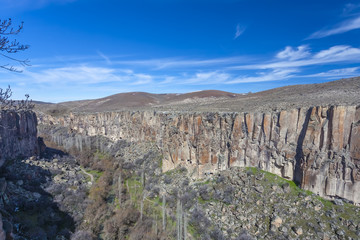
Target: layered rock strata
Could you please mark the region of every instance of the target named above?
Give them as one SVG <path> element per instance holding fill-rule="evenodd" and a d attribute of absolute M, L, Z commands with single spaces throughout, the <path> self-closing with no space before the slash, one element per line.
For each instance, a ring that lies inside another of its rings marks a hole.
<path fill-rule="evenodd" d="M 114 141 L 125 139 L 129 141 L 154 141 L 163 153 L 163 172 L 181 165 L 187 168 L 193 177 L 199 177 L 235 166 L 253 166 L 276 174 L 285 178 L 294 180 L 300 184 L 302 188 L 312 191 L 324 197 L 348 199 L 356 204 L 360 204 L 360 106 L 340 106 L 318 107 L 302 108 L 277 112 L 218 113 L 163 112 L 147 111 L 136 111 L 106 112 L 90 114 L 73 113 L 67 116 L 59 117 L 52 117 L 48 115 L 40 115 L 39 120 L 40 124 L 66 126 L 69 131 L 88 136 L 102 135 Z M 81 148 L 86 138 L 76 137 L 76 147 Z M 53 135 L 54 140 L 61 144 L 64 139 L 58 135 Z"/>
<path fill-rule="evenodd" d="M 1 111 L 0 114 L 0 168 L 7 159 L 13 159 L 22 156 L 30 156 L 38 152 L 37 145 L 38 147 L 37 138 L 37 118 L 35 113 L 30 111 L 14 112 L 16 111 Z"/>

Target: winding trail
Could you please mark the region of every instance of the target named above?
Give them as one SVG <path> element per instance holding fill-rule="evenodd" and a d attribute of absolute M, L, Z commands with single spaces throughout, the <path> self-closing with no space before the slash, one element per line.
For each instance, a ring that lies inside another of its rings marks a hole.
<path fill-rule="evenodd" d="M 81 167 L 80 168 L 83 173 L 91 178 L 91 182 L 94 183 L 95 181 L 94 180 L 94 176 L 92 174 L 88 173 Z"/>

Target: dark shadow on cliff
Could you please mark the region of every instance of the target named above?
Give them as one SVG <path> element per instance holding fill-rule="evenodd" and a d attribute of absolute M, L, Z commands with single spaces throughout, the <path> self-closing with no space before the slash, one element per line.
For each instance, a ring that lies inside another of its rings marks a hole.
<path fill-rule="evenodd" d="M 303 172 L 302 165 L 304 160 L 303 147 L 304 140 L 309 122 L 312 110 L 312 108 L 309 108 L 306 113 L 305 121 L 304 122 L 298 139 L 297 144 L 295 159 L 296 163 L 295 162 L 294 179 L 295 183 L 299 185 L 301 188 L 301 186 L 303 179 Z"/>
<path fill-rule="evenodd" d="M 41 156 L 47 159 L 49 159 L 53 158 L 57 156 L 63 157 L 64 156 L 69 156 L 69 154 L 61 150 L 55 148 L 47 147 L 46 146 L 45 151 Z"/>

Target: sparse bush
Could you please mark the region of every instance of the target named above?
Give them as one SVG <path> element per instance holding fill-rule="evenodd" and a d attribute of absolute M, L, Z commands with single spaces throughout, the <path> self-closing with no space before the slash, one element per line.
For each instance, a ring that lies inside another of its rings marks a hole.
<path fill-rule="evenodd" d="M 164 179 L 164 183 L 167 184 L 171 184 L 172 180 L 172 179 L 169 175 L 165 175 Z"/>
<path fill-rule="evenodd" d="M 243 230 L 241 234 L 235 239 L 238 240 L 253 240 L 253 238 L 249 235 L 248 234 L 246 230 Z"/>
<path fill-rule="evenodd" d="M 216 182 L 217 184 L 222 183 L 225 181 L 225 177 L 223 175 L 219 175 L 216 180 Z"/>
<path fill-rule="evenodd" d="M 234 188 L 230 185 L 231 186 L 227 186 L 224 192 L 223 201 L 223 202 L 227 204 L 231 204 L 232 200 L 233 200 L 233 196 Z"/>
<path fill-rule="evenodd" d="M 197 231 L 199 232 L 206 233 L 210 223 L 209 219 L 205 216 L 205 214 L 202 210 L 197 207 L 195 207 L 191 214 L 189 223 L 193 226 L 194 226 Z"/>
<path fill-rule="evenodd" d="M 207 185 L 204 185 L 200 186 L 199 190 L 199 194 L 201 198 L 205 201 L 206 201 L 210 200 L 210 196 L 208 192 L 208 187 Z"/>
<path fill-rule="evenodd" d="M 94 239 L 92 234 L 89 232 L 84 230 L 81 230 L 77 231 L 73 234 L 71 236 L 71 240 L 90 240 Z"/>
<path fill-rule="evenodd" d="M 221 230 L 219 228 L 215 227 L 215 229 L 213 229 L 210 233 L 210 235 L 211 239 L 218 240 L 224 240 L 226 239 L 223 234 Z"/>
<path fill-rule="evenodd" d="M 124 164 L 123 162 L 122 168 L 128 170 L 133 170 L 137 167 L 131 162 L 125 162 Z"/>
<path fill-rule="evenodd" d="M 184 187 L 188 186 L 190 182 L 188 178 L 185 178 L 182 183 L 183 188 Z"/>
<path fill-rule="evenodd" d="M 144 158 L 139 158 L 135 160 L 135 165 L 140 166 L 143 164 L 144 160 Z"/>
<path fill-rule="evenodd" d="M 218 201 L 221 201 L 222 199 L 222 195 L 220 190 L 215 190 L 213 194 L 213 198 Z"/>
<path fill-rule="evenodd" d="M 195 191 L 191 191 L 189 188 L 181 197 L 181 202 L 183 203 L 183 207 L 186 209 L 190 209 L 195 203 L 196 197 L 196 193 Z"/>

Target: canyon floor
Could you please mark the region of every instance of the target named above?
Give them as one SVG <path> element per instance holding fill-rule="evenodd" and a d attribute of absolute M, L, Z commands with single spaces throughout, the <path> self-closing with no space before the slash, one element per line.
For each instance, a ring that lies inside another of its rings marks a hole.
<path fill-rule="evenodd" d="M 17 161 L 9 162 L 3 170 L 2 175 L 7 179 L 7 185 L 1 194 L 2 200 L 4 222 L 12 222 L 14 239 L 74 239 L 78 240 L 93 239 L 212 239 L 217 240 L 234 239 L 239 240 L 264 239 L 360 239 L 360 208 L 341 200 L 331 201 L 325 200 L 310 192 L 300 189 L 292 182 L 255 168 L 232 168 L 199 180 L 192 180 L 187 175 L 186 169 L 180 167 L 171 171 L 162 173 L 159 169 L 161 164 L 161 155 L 153 144 L 137 144 L 124 142 L 116 148 L 117 154 L 115 158 L 101 152 L 81 153 L 76 158 L 47 147 L 46 156 L 39 158 L 34 157 Z"/>

